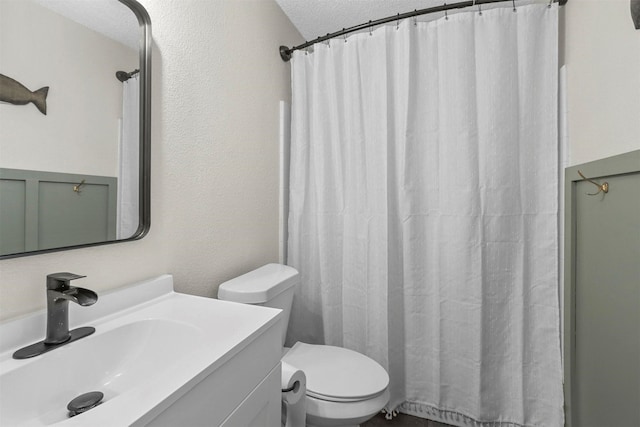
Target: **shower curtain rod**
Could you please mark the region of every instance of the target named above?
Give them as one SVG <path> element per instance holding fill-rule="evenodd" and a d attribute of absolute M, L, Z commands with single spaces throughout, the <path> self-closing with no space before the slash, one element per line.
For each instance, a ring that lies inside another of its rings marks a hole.
<path fill-rule="evenodd" d="M 413 11 L 395 15 L 368 22 L 347 28 L 341 30 L 333 33 L 328 33 L 324 36 L 320 36 L 311 41 L 306 41 L 303 44 L 289 48 L 286 46 L 280 46 L 279 50 L 281 58 L 284 62 L 288 62 L 291 58 L 293 51 L 304 49 L 318 43 L 337 37 L 361 30 L 384 24 L 391 22 L 398 21 L 411 17 L 457 9 L 486 4 L 511 1 L 515 4 L 515 0 L 473 0 L 437 6 Z M 569 0 L 551 0 L 550 4 L 557 2 L 560 6 L 564 6 Z"/>

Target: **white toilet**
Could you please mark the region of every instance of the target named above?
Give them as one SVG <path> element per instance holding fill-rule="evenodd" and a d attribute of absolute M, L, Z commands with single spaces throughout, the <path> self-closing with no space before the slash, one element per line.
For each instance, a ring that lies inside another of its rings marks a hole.
<path fill-rule="evenodd" d="M 314 345 L 298 342 L 290 349 L 284 349 L 283 361 L 306 374 L 306 426 L 356 426 L 377 414 L 389 402 L 389 377 L 384 368 L 368 357 L 351 350 L 327 345 Z M 283 309 L 284 325 L 288 324 L 295 287 L 299 281 L 299 274 L 293 267 L 277 264 L 269 264 L 226 282 L 219 286 L 218 299 Z M 282 338 L 283 346 L 286 333 L 286 326 Z"/>

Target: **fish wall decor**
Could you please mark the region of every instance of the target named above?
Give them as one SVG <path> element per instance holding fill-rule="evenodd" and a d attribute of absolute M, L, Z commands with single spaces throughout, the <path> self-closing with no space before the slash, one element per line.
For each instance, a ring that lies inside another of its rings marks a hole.
<path fill-rule="evenodd" d="M 0 101 L 10 103 L 16 105 L 25 105 L 29 103 L 33 103 L 41 113 L 46 115 L 47 106 L 46 105 L 46 100 L 49 88 L 50 87 L 43 87 L 33 92 L 17 81 L 0 73 Z"/>
<path fill-rule="evenodd" d="M 634 23 L 635 27 L 635 29 L 640 30 L 640 0 L 630 0 L 630 7 L 632 19 Z"/>

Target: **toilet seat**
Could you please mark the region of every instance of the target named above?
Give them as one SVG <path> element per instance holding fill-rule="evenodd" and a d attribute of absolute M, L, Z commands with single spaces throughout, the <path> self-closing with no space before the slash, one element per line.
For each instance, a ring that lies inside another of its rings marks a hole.
<path fill-rule="evenodd" d="M 385 392 L 389 383 L 389 378 L 385 369 L 369 357 L 348 349 L 324 345 L 314 345 L 298 342 L 283 356 L 282 361 L 303 371 L 307 381 L 307 396 L 322 400 L 333 402 L 355 402 L 373 399 L 379 396 Z"/>

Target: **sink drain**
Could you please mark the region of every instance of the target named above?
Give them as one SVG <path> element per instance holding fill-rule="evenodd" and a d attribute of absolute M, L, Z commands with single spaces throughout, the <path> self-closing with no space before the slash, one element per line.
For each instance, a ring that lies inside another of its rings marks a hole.
<path fill-rule="evenodd" d="M 72 417 L 87 411 L 95 407 L 101 403 L 104 396 L 103 392 L 95 391 L 85 393 L 75 398 L 66 406 L 69 411 L 69 417 Z"/>

